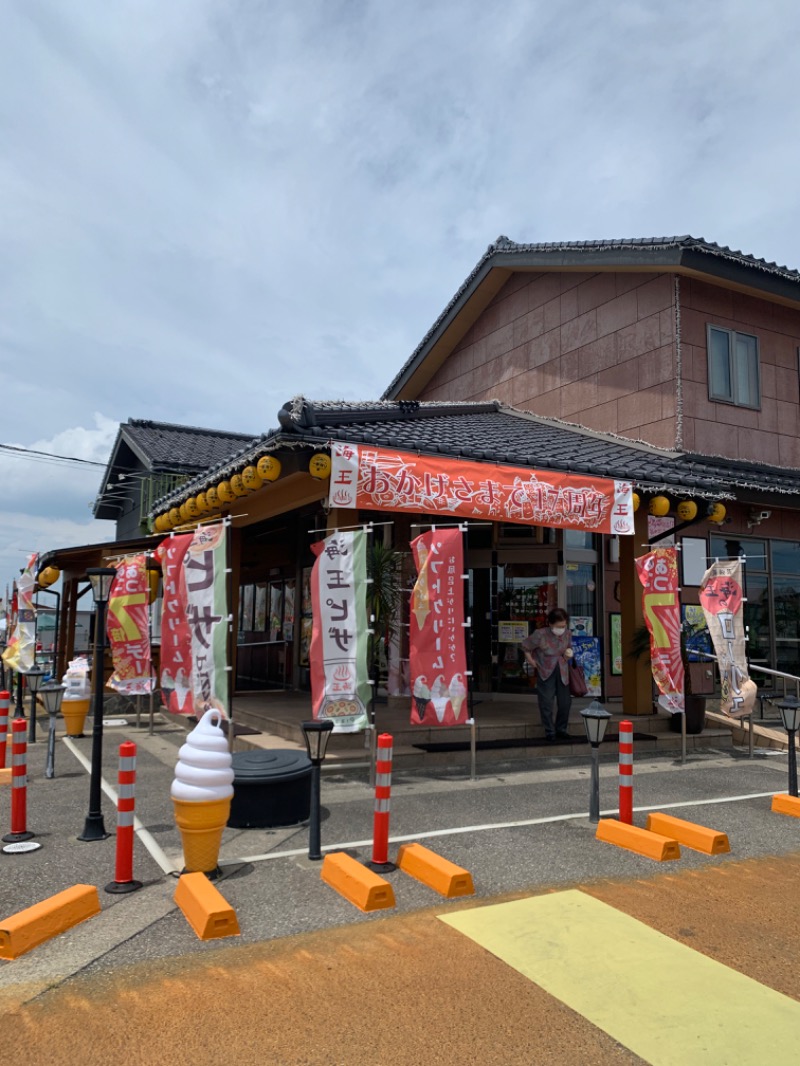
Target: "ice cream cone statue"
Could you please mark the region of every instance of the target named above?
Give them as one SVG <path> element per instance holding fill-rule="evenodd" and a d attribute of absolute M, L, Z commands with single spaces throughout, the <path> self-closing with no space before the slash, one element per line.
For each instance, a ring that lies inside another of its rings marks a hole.
<path fill-rule="evenodd" d="M 420 544 L 417 549 L 418 559 L 418 576 L 412 594 L 412 609 L 416 619 L 418 627 L 421 630 L 430 611 L 430 603 L 427 566 L 428 550 L 424 545 Z"/>
<path fill-rule="evenodd" d="M 222 834 L 229 817 L 234 775 L 227 739 L 220 726 L 221 716 L 217 710 L 210 710 L 205 713 L 180 749 L 171 790 L 177 824 L 181 832 L 186 872 L 213 872 L 217 867 Z"/>

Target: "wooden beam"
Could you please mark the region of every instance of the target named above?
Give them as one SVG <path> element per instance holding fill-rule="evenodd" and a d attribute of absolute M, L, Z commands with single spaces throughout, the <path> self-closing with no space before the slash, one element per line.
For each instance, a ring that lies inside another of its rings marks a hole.
<path fill-rule="evenodd" d="M 635 632 L 644 622 L 642 607 L 642 588 L 636 573 L 635 558 L 647 553 L 647 511 L 641 506 L 634 516 L 634 535 L 620 537 L 620 579 L 621 635 L 623 654 L 623 713 L 628 716 L 637 715 L 648 715 L 653 713 L 653 686 L 651 662 L 648 654 L 635 658 L 631 657 L 630 652 Z"/>

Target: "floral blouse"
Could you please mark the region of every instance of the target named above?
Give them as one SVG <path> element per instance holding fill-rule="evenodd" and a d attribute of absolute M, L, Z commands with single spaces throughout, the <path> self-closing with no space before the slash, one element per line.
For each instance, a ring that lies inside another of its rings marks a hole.
<path fill-rule="evenodd" d="M 568 628 L 563 635 L 555 635 L 549 626 L 534 630 L 521 644 L 522 649 L 533 654 L 539 677 L 546 680 L 551 674 L 558 664 L 562 681 L 565 685 L 569 682 L 568 663 L 564 655 L 565 650 L 572 646 L 572 635 Z"/>

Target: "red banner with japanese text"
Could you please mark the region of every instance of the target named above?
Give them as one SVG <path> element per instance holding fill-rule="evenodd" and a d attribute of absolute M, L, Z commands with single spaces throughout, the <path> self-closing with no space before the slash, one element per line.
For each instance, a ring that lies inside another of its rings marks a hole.
<path fill-rule="evenodd" d="M 642 600 L 644 618 L 650 634 L 650 646 L 653 677 L 661 694 L 658 699 L 658 704 L 671 713 L 685 713 L 684 687 L 684 668 L 681 653 L 681 624 L 677 559 L 675 547 L 660 547 L 635 560 L 638 577 L 644 589 Z"/>
<path fill-rule="evenodd" d="M 114 671 L 107 685 L 120 693 L 128 695 L 147 694 L 152 688 L 151 663 L 148 608 L 149 590 L 145 554 L 140 554 L 122 559 L 116 566 L 117 574 L 112 584 L 108 605 L 107 632 L 111 648 Z"/>
<path fill-rule="evenodd" d="M 183 559 L 183 580 L 185 588 L 186 618 L 190 635 L 191 685 L 195 713 L 199 718 L 210 709 L 218 710 L 224 717 L 228 717 L 229 690 L 228 665 L 228 647 L 229 615 L 226 574 L 226 524 L 220 522 L 197 527 Z"/>
<path fill-rule="evenodd" d="M 187 715 L 194 715 L 191 685 L 192 664 L 191 659 L 191 634 L 187 618 L 186 586 L 183 577 L 184 558 L 192 541 L 193 533 L 169 536 L 157 548 L 155 554 L 162 567 L 163 589 L 161 652 L 161 685 L 163 698 L 169 711 Z"/>
<path fill-rule="evenodd" d="M 330 507 L 422 513 L 438 513 L 450 516 L 624 535 L 633 533 L 633 503 L 631 482 L 466 460 L 334 442 L 331 447 L 332 463 L 329 497 Z"/>
<path fill-rule="evenodd" d="M 744 601 L 741 563 L 738 559 L 718 560 L 708 568 L 703 576 L 699 596 L 717 658 L 721 684 L 720 711 L 732 717 L 745 717 L 752 713 L 757 693 L 757 686 L 749 677 L 745 646 L 745 631 L 742 607 Z"/>
<path fill-rule="evenodd" d="M 411 545 L 418 574 L 411 596 L 410 627 L 410 674 L 412 690 L 411 725 L 449 726 L 464 724 L 468 717 L 467 670 L 464 631 L 464 568 L 462 534 L 459 528 L 432 530 L 416 538 Z"/>
<path fill-rule="evenodd" d="M 335 732 L 358 732 L 368 725 L 367 706 L 370 696 L 367 662 L 366 571 L 366 533 L 362 530 L 336 532 L 311 546 L 316 556 L 311 575 L 312 629 L 309 657 L 314 719 L 332 719 Z"/>

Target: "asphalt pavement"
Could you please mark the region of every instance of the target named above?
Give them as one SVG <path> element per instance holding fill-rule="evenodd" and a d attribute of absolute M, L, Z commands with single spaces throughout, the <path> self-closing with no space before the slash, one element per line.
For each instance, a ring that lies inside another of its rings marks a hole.
<path fill-rule="evenodd" d="M 169 794 L 177 753 L 186 731 L 183 719 L 158 719 L 153 737 L 130 721 L 105 727 L 103 770 L 106 785 L 115 790 L 119 743 L 132 739 L 137 745 L 136 813 L 142 828 L 135 842 L 134 875 L 144 887 L 128 895 L 107 894 L 103 887 L 114 879 L 116 811 L 110 796 L 102 796 L 108 840 L 86 843 L 78 841 L 88 809 L 91 717 L 84 740 L 57 739 L 54 780 L 45 778 L 46 730 L 40 727 L 38 742 L 29 747 L 28 827 L 42 847 L 27 854 L 0 854 L 0 917 L 5 918 L 77 883 L 98 887 L 103 912 L 12 962 L 0 962 L 0 1008 L 10 1009 L 77 975 L 110 975 L 131 964 L 216 950 L 224 943 L 199 941 L 172 899 L 183 858 Z M 468 766 L 442 765 L 393 773 L 390 858 L 401 840 L 416 840 L 471 872 L 479 899 L 597 880 L 653 877 L 665 866 L 596 840 L 588 816 L 590 767 L 588 753 L 582 756 L 533 758 L 504 763 L 500 752 L 480 759 L 477 781 L 470 780 Z M 787 790 L 787 757 L 777 752 L 749 758 L 744 750 L 729 749 L 691 752 L 684 766 L 672 755 L 634 757 L 634 822 L 644 825 L 644 808 L 662 809 L 729 834 L 732 855 L 710 858 L 685 849 L 675 866 L 682 872 L 740 859 L 792 853 L 800 848 L 800 821 L 770 813 L 770 794 Z M 307 860 L 308 829 L 304 826 L 273 831 L 226 829 L 220 856 L 223 874 L 217 886 L 237 912 L 242 937 L 225 943 L 246 945 L 333 927 L 380 921 L 386 915 L 453 905 L 399 871 L 389 875 L 398 902 L 395 911 L 364 915 L 320 880 L 320 863 Z M 322 850 L 345 850 L 360 860 L 370 859 L 373 803 L 366 765 L 322 770 Z M 601 758 L 601 806 L 603 815 L 616 816 L 617 788 L 616 752 L 611 747 Z M 10 787 L 1 786 L 0 830 L 10 830 Z"/>

